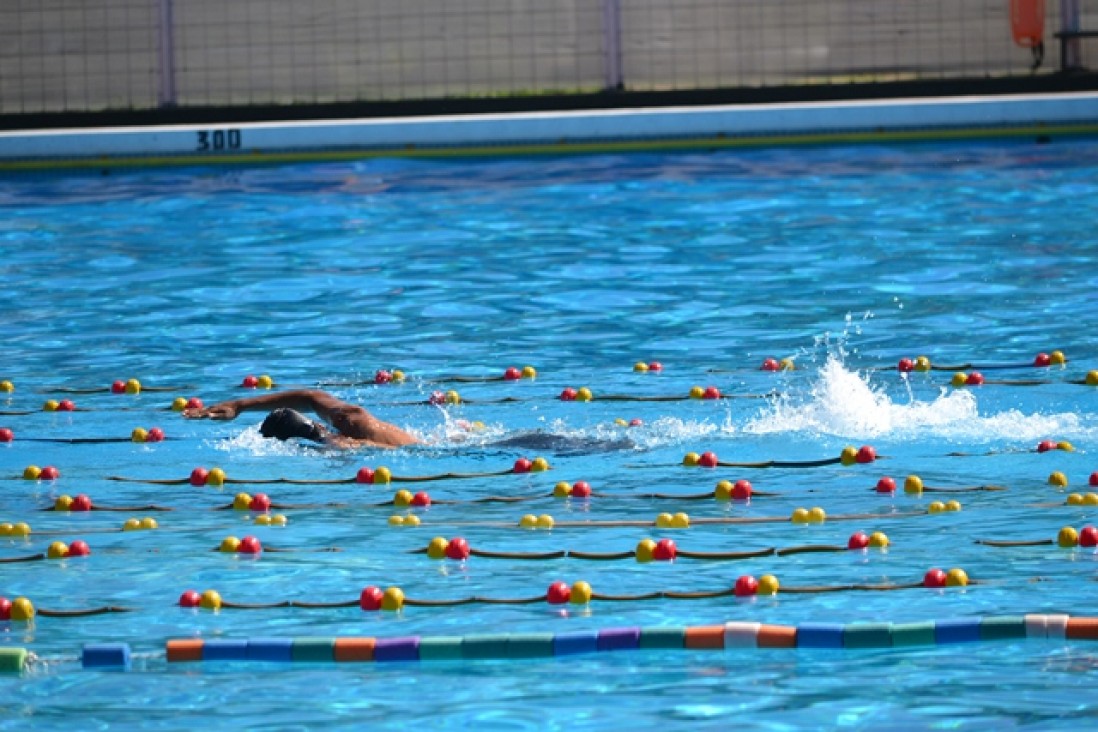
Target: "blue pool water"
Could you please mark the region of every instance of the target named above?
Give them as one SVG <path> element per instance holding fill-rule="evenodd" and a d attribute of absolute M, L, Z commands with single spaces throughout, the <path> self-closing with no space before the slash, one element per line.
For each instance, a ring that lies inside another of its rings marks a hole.
<path fill-rule="evenodd" d="M 441 162 L 374 160 L 360 163 L 19 176 L 0 179 L 0 313 L 5 343 L 0 375 L 17 389 L 0 397 L 0 424 L 16 434 L 0 451 L 0 521 L 31 523 L 30 539 L 0 539 L 0 559 L 43 552 L 51 541 L 87 540 L 91 557 L 0 564 L 0 595 L 57 610 L 122 605 L 133 612 L 0 624 L 0 646 L 25 646 L 40 657 L 24 675 L 0 677 L 0 727 L 176 729 L 207 723 L 246 728 L 725 729 L 1059 729 L 1089 727 L 1098 711 L 1090 695 L 1098 649 L 1080 641 L 1025 641 L 878 650 L 635 651 L 539 660 L 343 665 L 167 664 L 163 646 L 169 638 L 454 635 L 515 631 L 564 632 L 626 626 L 929 620 L 1036 612 L 1094 615 L 1095 553 L 1049 546 L 992 548 L 974 540 L 1043 540 L 1095 520 L 1096 507 L 1064 505 L 1098 467 L 1098 390 L 1078 383 L 1098 362 L 1093 306 L 1097 283 L 1098 141 L 876 146 Z M 231 422 L 187 421 L 168 408 L 174 397 L 232 398 L 244 374 L 271 374 L 280 386 L 320 384 L 419 435 L 427 445 L 395 451 L 326 451 L 261 440 L 256 413 Z M 963 568 L 978 583 L 963 589 L 779 594 L 775 597 L 593 602 L 590 606 L 466 605 L 367 614 L 357 608 L 196 611 L 176 606 L 182 591 L 215 589 L 231 602 L 354 601 L 365 585 L 400 586 L 409 598 L 533 597 L 555 582 L 585 580 L 603 595 L 726 589 L 742 574 L 776 574 L 784 587 L 919 582 L 930 567 Z M 673 538 L 681 550 L 720 551 L 844 543 L 854 530 L 887 532 L 891 549 L 718 561 L 432 560 L 420 552 L 433 536 L 463 536 L 484 551 L 631 551 L 642 538 Z M 348 479 L 362 466 L 388 466 L 397 476 L 500 470 L 542 454 L 553 471 L 394 486 L 273 484 L 200 488 L 107 480 L 185 478 L 195 466 L 221 466 L 231 478 Z M 1020 365 L 1056 348 L 1067 354 L 1067 367 L 984 370 L 987 379 L 1040 381 L 954 389 L 947 371 L 898 375 L 897 360 L 925 354 L 938 364 Z M 685 452 L 714 451 L 723 461 L 818 460 L 867 443 L 885 457 L 870 465 L 762 469 L 682 467 Z M 400 488 L 427 489 L 435 501 L 530 495 L 531 502 L 433 505 L 414 529 L 387 525 L 396 508 L 375 506 Z M 125 519 L 151 511 L 43 513 L 60 495 L 84 493 L 100 506 L 165 505 L 156 531 L 119 532 Z M 286 510 L 287 527 L 254 526 L 250 512 L 219 511 L 238 490 L 263 491 L 282 504 L 345 504 Z M 703 494 L 721 479 L 748 478 L 765 495 L 745 504 L 627 497 L 637 493 Z M 519 530 L 522 514 L 549 514 L 561 522 L 652 521 L 662 512 L 689 512 L 690 530 L 618 525 Z M 82 670 L 76 660 L 85 642 L 128 642 L 137 656 L 130 673 Z M 1002 485 L 1007 491 L 914 496 L 874 492 L 879 477 L 915 474 L 938 487 Z M 795 508 L 819 506 L 832 518 L 821 525 L 698 523 L 705 518 L 789 517 Z M 251 559 L 214 551 L 225 536 L 252 534 L 284 552 Z M 685 396 L 695 384 L 749 399 L 610 402 L 605 395 Z M 540 452 L 496 444 L 535 429 L 572 443 Z M 555 482 L 585 480 L 606 496 L 584 501 L 551 498 Z M 448 376 L 494 376 L 529 363 L 540 376 L 514 383 L 447 381 Z M 129 377 L 168 391 L 112 396 L 105 388 Z M 143 446 L 127 441 L 134 427 L 163 427 L 167 441 Z M 29 464 L 59 467 L 57 482 L 23 481 Z M 458 389 L 465 406 L 426 405 L 432 391 Z M 563 388 L 592 388 L 593 403 L 561 403 Z M 406 371 L 404 385 L 369 383 L 381 368 Z M 795 359 L 795 372 L 760 372 L 766 357 Z M 69 397 L 81 412 L 41 412 L 45 400 Z M 960 513 L 924 514 L 932 500 L 961 501 Z M 1045 439 L 1072 441 L 1075 452 L 1034 450 Z M 633 373 L 635 361 L 662 361 L 663 373 Z M 118 438 L 119 442 L 64 444 L 44 438 Z M 1068 489 L 1048 485 L 1053 470 L 1067 474 Z M 631 448 L 596 449 L 626 437 Z"/>

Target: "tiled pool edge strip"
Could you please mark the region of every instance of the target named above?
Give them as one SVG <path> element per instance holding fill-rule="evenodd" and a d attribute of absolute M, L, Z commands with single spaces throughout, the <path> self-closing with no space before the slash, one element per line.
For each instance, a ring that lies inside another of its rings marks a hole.
<path fill-rule="evenodd" d="M 848 624 L 807 622 L 795 626 L 736 621 L 713 625 L 677 627 L 624 627 L 564 633 L 509 633 L 450 636 L 253 638 L 249 639 L 174 639 L 167 641 L 164 654 L 143 654 L 172 663 L 223 661 L 300 663 L 311 662 L 471 661 L 543 658 L 610 651 L 641 650 L 712 650 L 762 648 L 875 649 L 1023 639 L 1098 640 L 1098 617 L 1074 617 L 1064 614 L 1031 614 L 1023 615 L 974 617 L 906 623 L 860 622 Z M 131 669 L 134 655 L 127 643 L 85 644 L 79 658 L 82 668 Z M 39 660 L 49 664 L 56 659 L 37 659 L 26 648 L 0 648 L 0 672 L 20 673 Z"/>
<path fill-rule="evenodd" d="M 603 152 L 800 144 L 965 139 L 984 137 L 1080 135 L 1098 134 L 1098 92 L 1056 94 L 947 97 L 881 100 L 467 115 L 449 115 L 375 119 L 10 131 L 0 132 L 0 170 L 147 165 L 177 165 L 353 159 L 375 156 L 428 157 Z"/>

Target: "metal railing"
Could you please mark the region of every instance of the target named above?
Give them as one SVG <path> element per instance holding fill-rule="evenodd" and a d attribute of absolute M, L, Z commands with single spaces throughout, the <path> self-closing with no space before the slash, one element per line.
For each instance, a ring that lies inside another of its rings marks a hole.
<path fill-rule="evenodd" d="M 1021 76 L 1060 72 L 1061 62 L 1076 70 L 1085 67 L 1086 35 L 1064 38 L 1063 62 L 1053 53 L 1033 72 L 1031 52 L 1012 43 L 1009 0 L 925 0 L 898 2 L 871 0 L 429 0 L 6 0 L 0 4 L 0 114 L 223 106 L 278 105 L 589 93 L 612 89 L 644 91 L 738 88 Z M 1098 29 L 1098 0 L 1049 0 L 1045 37 L 1051 47 L 1057 31 Z"/>

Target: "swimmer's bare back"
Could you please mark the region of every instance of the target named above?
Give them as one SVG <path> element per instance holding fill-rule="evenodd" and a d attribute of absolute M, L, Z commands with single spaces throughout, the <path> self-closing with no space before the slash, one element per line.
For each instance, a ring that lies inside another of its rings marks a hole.
<path fill-rule="evenodd" d="M 252 397 L 225 401 L 206 408 L 184 410 L 183 415 L 188 418 L 208 418 L 218 420 L 232 420 L 244 411 L 269 411 L 282 408 L 313 412 L 332 426 L 337 434 L 326 435 L 325 442 L 334 446 L 348 448 L 369 446 L 391 448 L 419 443 L 415 437 L 393 424 L 379 420 L 362 407 L 348 403 L 320 390 L 290 390 Z"/>

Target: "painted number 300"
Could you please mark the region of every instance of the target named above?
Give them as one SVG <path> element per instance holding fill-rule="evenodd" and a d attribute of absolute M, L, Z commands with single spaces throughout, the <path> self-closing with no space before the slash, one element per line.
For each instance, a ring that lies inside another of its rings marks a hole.
<path fill-rule="evenodd" d="M 226 130 L 197 130 L 197 151 L 209 151 L 232 150 L 240 149 L 242 144 L 241 133 L 239 129 L 230 129 Z"/>

